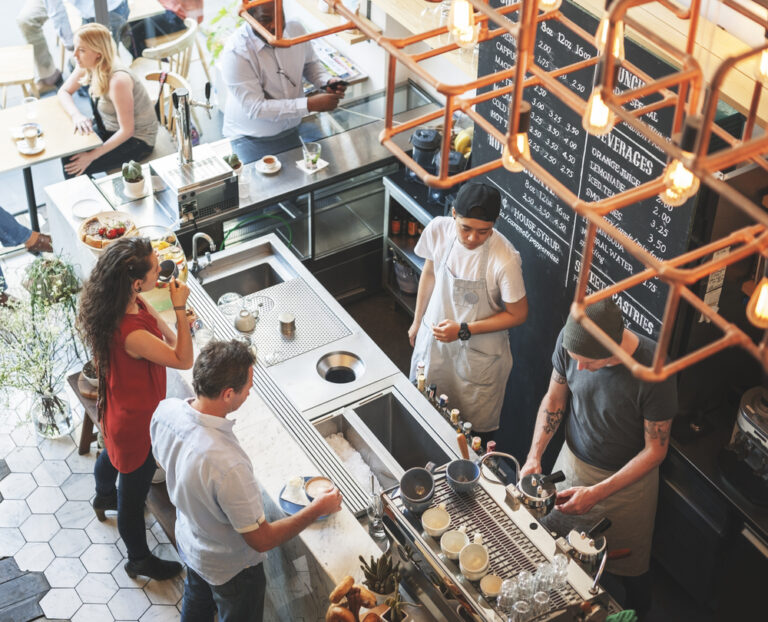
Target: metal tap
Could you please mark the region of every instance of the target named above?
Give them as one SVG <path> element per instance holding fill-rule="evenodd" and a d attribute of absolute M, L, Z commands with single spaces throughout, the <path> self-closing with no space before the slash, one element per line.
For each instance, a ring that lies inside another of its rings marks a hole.
<path fill-rule="evenodd" d="M 210 235 L 202 232 L 196 232 L 192 238 L 192 261 L 191 271 L 193 276 L 197 276 L 201 268 L 198 262 L 198 241 L 201 239 L 207 241 L 209 248 L 205 255 L 207 259 L 207 265 L 210 265 L 211 261 L 210 252 L 216 250 L 216 246 L 214 241 Z"/>
<path fill-rule="evenodd" d="M 205 108 L 208 118 L 211 119 L 211 111 L 214 106 L 210 103 L 211 87 L 210 81 L 205 84 L 205 103 L 199 102 L 191 99 L 189 91 L 184 88 L 179 88 L 173 91 L 172 96 L 173 105 L 175 110 L 179 159 L 180 164 L 186 164 L 193 161 L 192 140 L 190 126 L 190 106 Z"/>

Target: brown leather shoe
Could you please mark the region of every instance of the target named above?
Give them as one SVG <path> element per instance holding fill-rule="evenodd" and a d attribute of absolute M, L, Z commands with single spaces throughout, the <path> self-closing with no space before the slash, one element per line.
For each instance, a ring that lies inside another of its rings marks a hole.
<path fill-rule="evenodd" d="M 3 291 L 4 292 L 0 292 L 0 306 L 10 306 L 17 305 L 19 301 L 14 297 L 10 295 Z"/>
<path fill-rule="evenodd" d="M 34 241 L 26 247 L 27 251 L 34 254 L 42 252 L 53 252 L 51 237 L 47 234 L 39 233 Z M 30 237 L 34 237 L 34 235 Z"/>

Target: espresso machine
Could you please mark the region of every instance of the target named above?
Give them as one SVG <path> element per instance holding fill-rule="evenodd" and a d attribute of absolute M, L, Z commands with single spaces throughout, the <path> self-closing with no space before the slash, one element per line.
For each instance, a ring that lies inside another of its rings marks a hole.
<path fill-rule="evenodd" d="M 753 503 L 762 507 L 768 507 L 768 387 L 758 386 L 746 391 L 741 400 L 730 444 L 724 449 L 719 458 L 720 468 L 726 480 Z"/>
<path fill-rule="evenodd" d="M 197 102 L 191 99 L 188 89 L 177 88 L 172 95 L 175 112 L 178 152 L 155 160 L 150 163 L 152 175 L 160 178 L 164 185 L 162 196 L 166 197 L 167 207 L 177 212 L 182 226 L 209 216 L 213 216 L 230 209 L 236 209 L 239 205 L 238 183 L 236 175 L 230 166 L 207 145 L 200 145 L 193 150 L 190 128 L 190 110 L 192 106 L 203 107 L 210 114 L 211 105 L 208 101 L 210 94 L 210 84 L 206 84 L 206 103 Z"/>

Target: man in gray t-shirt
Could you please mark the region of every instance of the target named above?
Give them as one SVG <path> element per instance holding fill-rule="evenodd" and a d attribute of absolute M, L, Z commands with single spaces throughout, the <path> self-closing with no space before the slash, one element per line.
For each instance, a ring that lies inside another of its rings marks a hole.
<path fill-rule="evenodd" d="M 636 378 L 620 361 L 570 316 L 559 335 L 552 358 L 553 370 L 548 390 L 539 409 L 532 444 L 521 474 L 541 473 L 541 456 L 565 416 L 566 422 L 566 440 L 557 459 L 555 470 L 563 470 L 567 478 L 557 494 L 556 508 L 545 520 L 548 527 L 560 531 L 587 528 L 606 515 L 613 523 L 606 535 L 609 550 L 630 549 L 630 556 L 608 562 L 608 571 L 624 578 L 630 604 L 638 609 L 645 609 L 649 601 L 648 570 L 658 488 L 658 466 L 666 457 L 672 420 L 677 408 L 676 382 L 673 377 L 658 383 L 649 383 Z M 655 346 L 654 342 L 625 328 L 620 309 L 608 298 L 587 307 L 585 314 L 628 354 L 643 366 L 651 363 Z"/>

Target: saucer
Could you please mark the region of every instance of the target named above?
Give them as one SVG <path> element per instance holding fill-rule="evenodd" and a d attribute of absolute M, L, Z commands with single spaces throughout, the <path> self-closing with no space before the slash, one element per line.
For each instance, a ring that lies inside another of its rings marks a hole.
<path fill-rule="evenodd" d="M 26 127 L 31 126 L 36 128 L 38 137 L 43 135 L 42 127 L 38 123 L 32 122 L 28 122 L 16 127 L 10 129 L 13 140 L 23 140 L 24 136 L 23 132 Z"/>
<path fill-rule="evenodd" d="M 259 173 L 266 174 L 273 174 L 279 171 L 282 167 L 282 163 L 277 159 L 276 164 L 273 168 L 266 167 L 260 160 L 255 163 L 254 167 Z"/>
<path fill-rule="evenodd" d="M 45 142 L 42 138 L 38 138 L 37 144 L 34 148 L 30 149 L 24 140 L 17 141 L 16 145 L 19 152 L 24 155 L 35 155 L 41 153 L 45 148 Z"/>
<path fill-rule="evenodd" d="M 72 206 L 72 214 L 76 217 L 82 219 L 88 218 L 98 213 L 103 211 L 103 204 L 94 199 L 87 198 L 85 199 L 81 199 L 75 202 Z"/>

